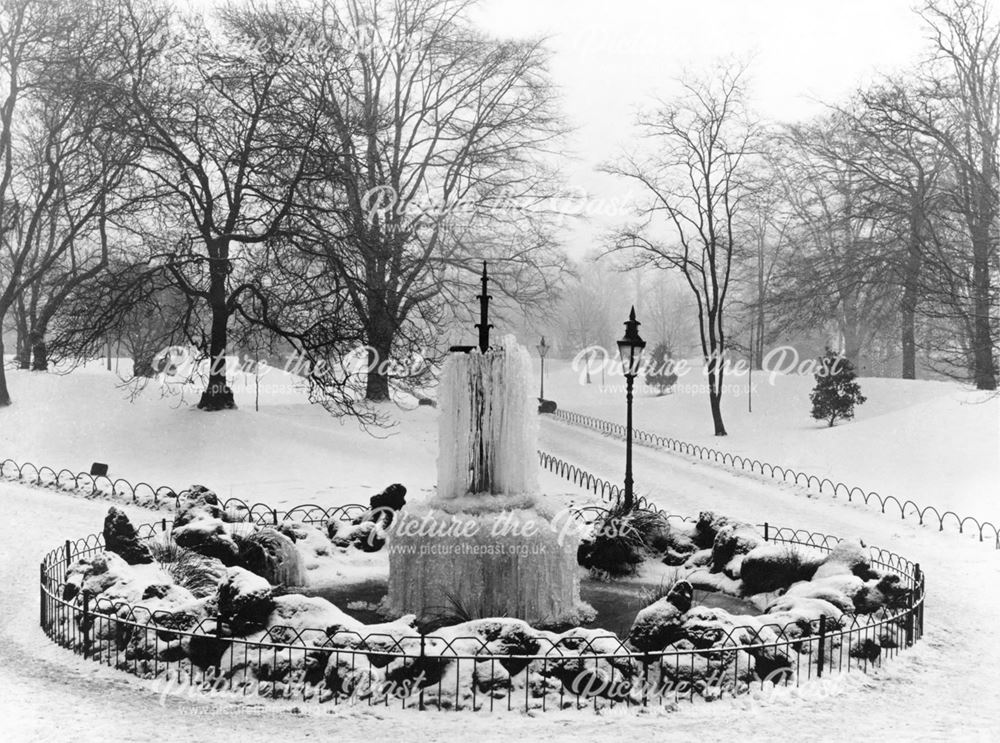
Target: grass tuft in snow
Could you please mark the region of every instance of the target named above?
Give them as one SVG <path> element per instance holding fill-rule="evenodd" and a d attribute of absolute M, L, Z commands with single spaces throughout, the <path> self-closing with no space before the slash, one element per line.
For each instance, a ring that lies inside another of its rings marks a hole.
<path fill-rule="evenodd" d="M 594 527 L 591 537 L 582 543 L 578 555 L 579 564 L 597 574 L 617 577 L 635 574 L 638 565 L 651 556 L 663 553 L 673 546 L 670 526 L 665 518 L 658 512 L 639 509 L 628 511 L 618 502 Z"/>
<path fill-rule="evenodd" d="M 173 540 L 161 541 L 151 539 L 148 543 L 155 562 L 165 572 L 172 577 L 176 584 L 185 588 L 198 598 L 213 595 L 217 590 L 220 577 L 218 563 L 192 550 L 178 546 Z"/>
<path fill-rule="evenodd" d="M 681 576 L 681 572 L 679 568 L 673 568 L 661 581 L 657 586 L 644 587 L 641 592 L 640 597 L 644 607 L 648 606 L 665 597 L 670 593 L 678 582 L 685 579 Z"/>

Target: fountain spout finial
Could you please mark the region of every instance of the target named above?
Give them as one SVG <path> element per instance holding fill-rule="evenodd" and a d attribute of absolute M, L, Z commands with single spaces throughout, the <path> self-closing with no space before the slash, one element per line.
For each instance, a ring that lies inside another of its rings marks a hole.
<path fill-rule="evenodd" d="M 475 325 L 479 332 L 479 349 L 483 354 L 489 349 L 489 340 L 490 330 L 493 326 L 488 322 L 489 302 L 493 297 L 488 293 L 488 285 L 487 262 L 483 261 L 482 285 L 481 294 L 476 297 L 480 300 L 480 322 Z"/>

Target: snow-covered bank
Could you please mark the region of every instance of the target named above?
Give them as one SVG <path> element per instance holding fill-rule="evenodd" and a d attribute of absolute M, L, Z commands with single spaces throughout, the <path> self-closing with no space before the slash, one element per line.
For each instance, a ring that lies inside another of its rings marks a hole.
<path fill-rule="evenodd" d="M 996 484 L 1000 479 L 1000 395 L 972 390 L 955 383 L 862 377 L 859 382 L 868 402 L 856 408 L 856 420 L 830 428 L 810 417 L 809 393 L 815 383 L 811 375 L 753 373 L 752 411 L 748 412 L 748 375 L 728 377 L 722 406 L 728 437 L 713 437 L 704 376 L 695 369 L 679 380 L 675 393 L 658 396 L 655 391 L 640 385 L 634 408 L 634 426 L 644 430 L 756 458 L 897 498 L 973 516 L 1000 524 L 1000 508 L 996 499 Z M 624 423 L 625 409 L 622 377 L 592 373 L 589 386 L 567 361 L 546 362 L 546 393 L 563 408 Z"/>
<path fill-rule="evenodd" d="M 255 410 L 256 383 L 252 375 L 239 375 L 231 382 L 239 409 L 213 414 L 194 409 L 197 398 L 166 395 L 154 381 L 132 401 L 115 374 L 96 364 L 67 375 L 7 371 L 15 405 L 0 409 L 0 457 L 86 472 L 94 461 L 109 463 L 109 476 L 181 489 L 197 482 L 209 486 L 223 498 L 238 497 L 250 503 L 262 501 L 276 507 L 310 503 L 328 506 L 364 502 L 394 481 L 405 484 L 413 501 L 423 499 L 434 489 L 438 410 L 428 407 L 383 406 L 394 425 L 366 433 L 352 420 L 338 420 L 310 401 L 294 376 L 275 369 L 261 379 L 260 410 Z M 568 488 L 553 475 L 540 474 L 544 491 L 563 494 Z"/>

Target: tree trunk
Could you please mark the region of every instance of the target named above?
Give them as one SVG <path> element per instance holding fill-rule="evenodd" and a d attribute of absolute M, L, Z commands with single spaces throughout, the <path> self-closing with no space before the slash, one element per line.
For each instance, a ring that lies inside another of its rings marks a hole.
<path fill-rule="evenodd" d="M 714 436 L 726 436 L 727 434 L 724 424 L 721 411 L 721 393 L 709 392 L 710 404 L 714 427 Z M 710 375 L 710 386 L 712 383 L 712 375 Z"/>
<path fill-rule="evenodd" d="M 902 379 L 916 379 L 916 353 L 915 330 L 916 303 L 918 294 L 917 281 L 920 258 L 919 254 L 914 256 L 912 250 L 908 259 L 904 283 L 901 307 L 901 329 Z"/>
<path fill-rule="evenodd" d="M 31 367 L 31 371 L 47 371 L 48 363 L 47 346 L 45 342 L 45 328 L 33 328 L 28 336 L 28 342 L 30 349 L 32 362 Z"/>
<path fill-rule="evenodd" d="M 843 355 L 849 359 L 860 372 L 863 368 L 860 362 L 861 344 L 861 335 L 855 321 L 853 314 L 849 312 L 847 320 L 843 324 L 841 330 L 844 341 Z"/>
<path fill-rule="evenodd" d="M 763 250 L 763 236 L 758 240 L 757 273 L 757 302 L 755 323 L 756 327 L 756 344 L 751 360 L 752 369 L 762 370 L 764 357 L 763 342 L 765 327 L 765 311 L 764 304 L 766 291 Z"/>
<path fill-rule="evenodd" d="M 389 358 L 391 346 L 391 338 L 384 337 L 379 333 L 373 333 L 368 344 L 366 387 L 366 399 L 373 402 L 389 400 L 389 378 L 386 372 L 387 366 L 384 362 Z"/>
<path fill-rule="evenodd" d="M 28 322 L 26 311 L 23 300 L 19 298 L 18 303 L 18 307 L 15 311 L 16 331 L 17 331 L 16 340 L 15 362 L 20 369 L 26 370 L 30 368 L 30 361 L 31 359 Z"/>
<path fill-rule="evenodd" d="M 212 317 L 209 354 L 210 358 L 210 367 L 208 385 L 198 404 L 199 409 L 213 411 L 235 408 L 233 393 L 228 386 L 225 354 L 228 338 L 228 316 L 226 283 L 229 269 L 228 244 L 221 242 L 209 246 L 210 266 L 209 304 Z"/>
<path fill-rule="evenodd" d="M 709 396 L 715 436 L 726 436 L 727 432 L 725 428 L 721 412 L 722 382 L 723 372 L 721 366 L 722 361 L 720 352 L 713 350 L 713 354 L 709 361 L 708 371 Z"/>
<path fill-rule="evenodd" d="M 916 379 L 916 355 L 915 332 L 915 311 L 912 304 L 908 299 L 909 290 L 908 288 L 904 290 L 903 304 L 901 310 L 901 321 L 902 379 Z"/>
<path fill-rule="evenodd" d="M 990 313 L 990 302 L 991 284 L 989 260 L 990 256 L 989 228 L 981 228 L 973 232 L 973 284 L 972 288 L 973 306 L 973 336 L 972 340 L 973 376 L 977 389 L 986 390 L 997 390 L 996 369 L 993 356 L 993 336 Z"/>
<path fill-rule="evenodd" d="M 911 211 L 910 236 L 903 280 L 903 291 L 901 307 L 901 331 L 902 379 L 916 379 L 916 358 L 915 325 L 916 309 L 919 291 L 918 283 L 922 265 L 920 222 L 922 217 L 919 206 L 914 206 Z"/>
<path fill-rule="evenodd" d="M 5 366 L 3 362 L 4 347 L 2 333 L 0 333 L 0 407 L 9 406 L 12 402 L 8 391 L 5 370 Z M 2 327 L 2 317 L 0 317 L 0 327 Z"/>
<path fill-rule="evenodd" d="M 393 323 L 380 298 L 369 301 L 369 316 L 366 388 L 366 399 L 375 402 L 384 401 L 390 399 L 389 370 L 388 361 L 391 353 L 393 338 Z"/>
<path fill-rule="evenodd" d="M 31 349 L 27 334 L 23 335 L 19 332 L 17 336 L 16 349 L 14 360 L 18 368 L 22 370 L 28 370 L 31 366 Z"/>

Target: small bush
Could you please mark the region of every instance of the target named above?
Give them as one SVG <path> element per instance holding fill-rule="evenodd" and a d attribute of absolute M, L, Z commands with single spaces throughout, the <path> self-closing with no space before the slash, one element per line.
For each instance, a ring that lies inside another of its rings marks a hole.
<path fill-rule="evenodd" d="M 815 374 L 816 385 L 810 396 L 812 407 L 812 418 L 819 420 L 825 420 L 830 427 L 834 426 L 838 419 L 848 420 L 853 418 L 855 406 L 865 403 L 866 398 L 861 392 L 860 387 L 856 381 L 856 373 L 849 359 L 827 348 L 825 355 L 819 359 L 819 367 Z"/>
<path fill-rule="evenodd" d="M 673 548 L 674 544 L 669 524 L 662 515 L 654 511 L 639 509 L 628 511 L 619 503 L 614 506 L 601 521 L 595 524 L 593 536 L 581 543 L 578 553 L 578 562 L 582 566 L 615 578 L 634 574 L 638 564 L 650 557 Z"/>

